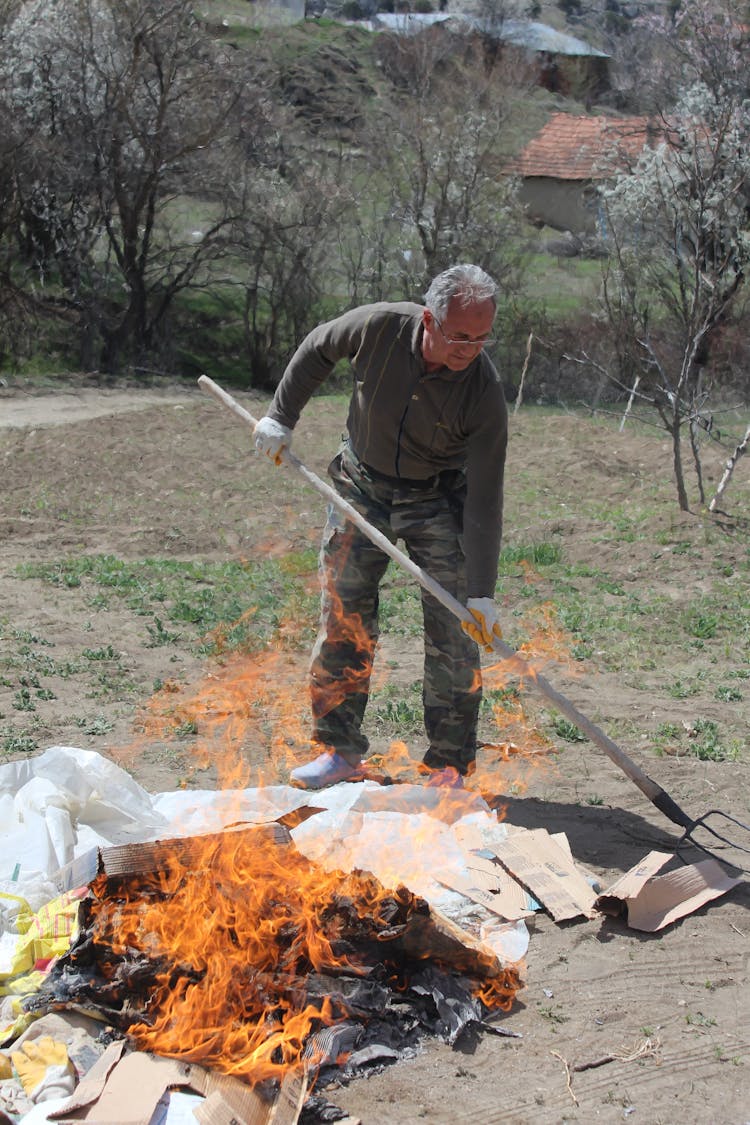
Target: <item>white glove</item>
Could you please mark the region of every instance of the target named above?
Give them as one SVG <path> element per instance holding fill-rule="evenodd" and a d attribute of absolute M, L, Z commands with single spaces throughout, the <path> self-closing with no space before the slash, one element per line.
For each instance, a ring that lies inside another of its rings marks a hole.
<path fill-rule="evenodd" d="M 266 415 L 257 422 L 254 432 L 255 445 L 258 452 L 267 456 L 279 466 L 282 462 L 283 450 L 291 448 L 292 430 Z"/>
<path fill-rule="evenodd" d="M 499 614 L 498 609 L 493 599 L 489 597 L 480 597 L 467 599 L 467 608 L 474 619 L 475 623 L 462 622 L 463 629 L 476 643 L 484 647 L 486 651 L 492 652 L 494 648 L 493 640 L 503 638 L 499 622 Z"/>

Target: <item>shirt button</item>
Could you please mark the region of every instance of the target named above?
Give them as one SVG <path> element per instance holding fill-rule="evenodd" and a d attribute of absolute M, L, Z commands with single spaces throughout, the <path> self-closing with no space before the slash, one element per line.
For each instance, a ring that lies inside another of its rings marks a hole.
<path fill-rule="evenodd" d="M 417 401 L 419 400 L 419 396 L 417 394 L 413 394 L 411 397 L 412 401 Z"/>

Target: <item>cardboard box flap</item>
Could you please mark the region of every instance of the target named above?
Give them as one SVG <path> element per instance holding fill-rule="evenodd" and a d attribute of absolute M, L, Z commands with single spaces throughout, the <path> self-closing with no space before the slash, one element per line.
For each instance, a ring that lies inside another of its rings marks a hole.
<path fill-rule="evenodd" d="M 110 1043 L 96 1062 L 81 1079 L 73 1093 L 64 1106 L 48 1113 L 48 1117 L 55 1120 L 84 1108 L 95 1102 L 101 1094 L 111 1071 L 119 1063 L 126 1046 L 126 1040 L 117 1040 Z"/>
<path fill-rule="evenodd" d="M 217 1115 L 215 1122 L 233 1121 L 237 1125 L 292 1125 L 297 1119 L 292 1110 L 293 1099 L 285 1095 L 279 1116 L 273 1117 L 279 1099 L 270 1104 L 244 1082 L 236 1078 L 211 1071 L 195 1064 L 136 1051 L 124 1055 L 109 1072 L 99 1094 L 83 1103 L 76 1096 L 86 1078 L 66 1104 L 48 1115 L 62 1125 L 84 1123 L 91 1125 L 149 1125 L 157 1105 L 167 1089 L 187 1087 L 207 1099 L 216 1094 L 211 1104 Z M 300 1077 L 294 1087 L 300 1107 L 304 1099 L 305 1083 Z M 203 1118 L 214 1125 L 214 1117 Z M 299 1095 L 299 1081 L 303 1088 Z"/>
<path fill-rule="evenodd" d="M 581 916 L 593 917 L 596 894 L 590 884 L 570 857 L 568 851 L 555 841 L 545 829 L 535 829 L 513 834 L 492 848 L 500 861 L 546 909 L 557 922 Z"/>
<path fill-rule="evenodd" d="M 508 888 L 497 890 L 489 889 L 482 885 L 482 881 L 472 878 L 471 875 L 465 877 L 444 875 L 436 877 L 441 884 L 484 907 L 504 920 L 509 921 L 530 916 L 535 912 L 527 907 L 528 895 L 522 886 L 515 882 L 515 889 Z"/>
<path fill-rule="evenodd" d="M 466 858 L 466 867 L 464 872 L 436 871 L 435 878 L 442 884 L 472 900 L 505 920 L 512 920 L 529 916 L 537 906 L 524 888 L 500 863 L 470 854 Z"/>
<path fill-rule="evenodd" d="M 656 876 L 646 881 L 633 897 L 626 900 L 627 922 L 630 927 L 645 932 L 654 932 L 695 911 L 708 902 L 727 892 L 742 881 L 742 877 L 730 876 L 717 860 L 709 859 L 695 865 L 687 865 L 661 876 Z"/>
<path fill-rule="evenodd" d="M 100 870 L 109 876 L 148 874 L 163 867 L 166 859 L 171 856 L 177 856 L 182 863 L 189 864 L 193 862 L 204 864 L 206 860 L 206 850 L 214 844 L 217 848 L 225 845 L 227 838 L 233 834 L 246 834 L 260 843 L 265 842 L 283 844 L 290 842 L 289 829 L 275 822 L 251 826 L 243 825 L 225 829 L 221 832 L 105 848 L 100 851 Z"/>
<path fill-rule="evenodd" d="M 260 843 L 286 844 L 292 842 L 288 826 L 277 821 L 259 824 L 233 826 L 216 833 L 126 844 L 92 849 L 59 870 L 53 878 L 60 892 L 90 884 L 96 876 L 103 873 L 111 876 L 148 874 L 163 867 L 168 857 L 177 856 L 182 863 L 205 862 L 207 849 L 214 843 L 220 847 L 232 833 L 246 833 Z"/>
<path fill-rule="evenodd" d="M 671 853 L 652 851 L 623 875 L 596 899 L 596 908 L 607 915 L 616 916 L 626 913 L 626 902 L 635 898 L 649 879 L 673 857 Z"/>

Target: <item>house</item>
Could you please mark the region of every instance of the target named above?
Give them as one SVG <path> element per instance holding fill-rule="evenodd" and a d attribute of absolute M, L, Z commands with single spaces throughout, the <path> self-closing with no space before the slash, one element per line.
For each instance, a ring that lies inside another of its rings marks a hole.
<path fill-rule="evenodd" d="M 369 29 L 411 36 L 439 25 L 462 34 L 476 34 L 513 52 L 535 73 L 538 84 L 563 95 L 594 97 L 609 88 L 609 56 L 581 39 L 561 32 L 543 23 L 520 19 L 489 20 L 475 17 L 465 12 L 400 12 L 390 13 L 378 11 L 366 22 Z"/>
<path fill-rule="evenodd" d="M 507 173 L 521 178 L 519 197 L 532 221 L 576 234 L 606 236 L 604 218 L 599 199 L 598 185 L 612 176 L 614 172 L 632 166 L 645 147 L 657 144 L 663 139 L 663 129 L 655 126 L 649 118 L 642 116 L 616 118 L 604 116 L 579 116 L 560 112 L 553 114 L 517 157 L 505 162 L 502 169 Z"/>
<path fill-rule="evenodd" d="M 539 22 L 519 19 L 504 19 L 500 25 L 497 34 L 501 42 L 521 55 L 536 68 L 538 84 L 553 92 L 568 96 L 594 99 L 610 88 L 609 69 L 610 56 L 577 37 L 561 32 L 550 26 Z M 484 29 L 485 34 L 492 34 L 491 26 Z"/>

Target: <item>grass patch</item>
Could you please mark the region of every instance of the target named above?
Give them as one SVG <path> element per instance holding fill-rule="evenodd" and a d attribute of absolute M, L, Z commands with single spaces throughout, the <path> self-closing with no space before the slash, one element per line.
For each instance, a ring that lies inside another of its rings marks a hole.
<path fill-rule="evenodd" d="M 14 731 L 4 731 L 0 733 L 0 751 L 4 754 L 9 756 L 22 754 L 27 755 L 35 754 L 39 749 L 39 743 L 35 738 L 26 733 L 18 733 Z"/>
<path fill-rule="evenodd" d="M 285 620 L 312 621 L 318 605 L 301 579 L 317 570 L 317 553 L 311 550 L 276 560 L 265 559 L 259 562 L 198 562 L 167 559 L 150 559 L 133 562 L 106 555 L 81 556 L 50 564 L 24 564 L 15 570 L 18 578 L 37 579 L 49 585 L 65 588 L 85 587 L 89 603 L 95 608 L 106 609 L 115 598 L 135 614 L 152 619 L 145 627 L 150 646 L 176 644 L 183 636 L 201 654 L 213 654 L 230 649 L 254 651 L 265 645 Z M 96 649 L 84 649 L 83 657 L 90 662 L 117 659 L 111 645 Z M 303 628 L 300 644 L 308 639 Z"/>
<path fill-rule="evenodd" d="M 586 737 L 574 723 L 559 715 L 555 715 L 552 719 L 551 725 L 554 732 L 557 736 L 565 741 L 573 743 L 586 741 Z"/>
<path fill-rule="evenodd" d="M 562 558 L 562 550 L 559 545 L 545 542 L 537 544 L 517 544 L 503 548 L 499 561 L 499 572 L 501 576 L 505 568 L 516 566 L 522 563 L 526 563 L 535 567 L 548 566 L 559 563 Z"/>
<path fill-rule="evenodd" d="M 742 749 L 738 740 L 723 741 L 717 721 L 697 717 L 692 723 L 678 724 L 672 722 L 661 724 L 657 730 L 653 749 L 659 754 L 694 757 L 703 761 L 736 761 L 741 757 Z"/>

